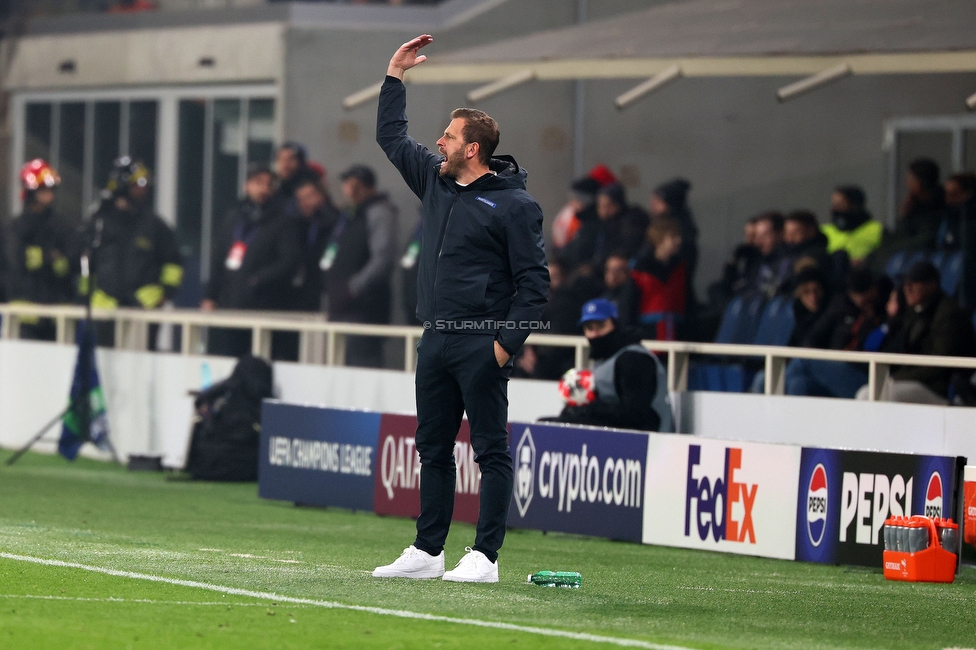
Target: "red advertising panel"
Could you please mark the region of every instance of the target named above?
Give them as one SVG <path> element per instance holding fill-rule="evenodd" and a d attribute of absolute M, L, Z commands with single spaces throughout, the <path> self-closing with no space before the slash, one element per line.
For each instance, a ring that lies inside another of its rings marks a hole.
<path fill-rule="evenodd" d="M 378 514 L 417 518 L 420 511 L 420 459 L 415 447 L 416 416 L 383 414 L 380 423 L 374 494 L 374 511 Z M 468 422 L 463 420 L 455 446 L 454 454 L 457 473 L 453 520 L 476 523 L 478 518 L 481 474 L 471 447 Z"/>

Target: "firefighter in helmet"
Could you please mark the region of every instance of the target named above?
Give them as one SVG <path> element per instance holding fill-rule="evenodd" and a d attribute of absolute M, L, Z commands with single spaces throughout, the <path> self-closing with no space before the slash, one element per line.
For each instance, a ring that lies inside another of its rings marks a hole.
<path fill-rule="evenodd" d="M 101 193 L 101 203 L 86 227 L 85 250 L 89 257 L 92 282 L 90 288 L 82 278 L 81 287 L 83 295 L 90 291 L 91 307 L 106 309 L 125 307 L 157 308 L 166 300 L 172 297 L 181 285 L 183 274 L 182 261 L 176 238 L 171 228 L 153 211 L 151 197 L 151 174 L 144 165 L 128 156 L 122 156 L 115 161 L 106 187 Z"/>
<path fill-rule="evenodd" d="M 11 222 L 8 229 L 9 259 L 8 299 L 13 302 L 45 304 L 72 303 L 72 265 L 69 258 L 75 243 L 74 229 L 71 223 L 54 210 L 55 192 L 61 180 L 56 170 L 45 160 L 39 158 L 27 162 L 22 168 L 19 175 L 22 189 L 23 213 Z M 53 320 L 21 317 L 21 338 L 55 340 L 55 326 Z"/>

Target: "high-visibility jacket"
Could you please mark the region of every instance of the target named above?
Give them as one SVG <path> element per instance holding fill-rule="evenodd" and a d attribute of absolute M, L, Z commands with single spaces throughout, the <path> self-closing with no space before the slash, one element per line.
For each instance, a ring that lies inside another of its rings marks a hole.
<path fill-rule="evenodd" d="M 848 231 L 841 230 L 831 222 L 821 226 L 821 231 L 827 238 L 827 253 L 831 254 L 840 250 L 846 251 L 851 259 L 856 261 L 864 259 L 881 244 L 883 233 L 883 225 L 879 221 L 871 219 L 856 228 Z"/>

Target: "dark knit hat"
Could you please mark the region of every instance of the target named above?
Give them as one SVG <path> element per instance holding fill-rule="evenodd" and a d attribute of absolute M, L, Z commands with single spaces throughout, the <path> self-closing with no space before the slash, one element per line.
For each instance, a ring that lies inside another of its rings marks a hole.
<path fill-rule="evenodd" d="M 616 204 L 622 208 L 627 206 L 626 197 L 626 191 L 623 185 L 619 183 L 613 183 L 600 189 L 598 195 L 606 196 Z"/>
<path fill-rule="evenodd" d="M 904 279 L 906 282 L 929 283 L 939 283 L 941 279 L 938 269 L 930 262 L 926 260 L 921 260 L 912 265 L 905 274 Z"/>
<path fill-rule="evenodd" d="M 685 179 L 681 178 L 675 178 L 660 185 L 654 190 L 654 194 L 662 200 L 672 209 L 678 210 L 686 206 L 688 193 L 691 188 L 691 183 Z"/>
<path fill-rule="evenodd" d="M 866 203 L 866 196 L 863 190 L 858 186 L 854 185 L 838 186 L 834 191 L 844 196 L 851 209 L 863 209 Z"/>

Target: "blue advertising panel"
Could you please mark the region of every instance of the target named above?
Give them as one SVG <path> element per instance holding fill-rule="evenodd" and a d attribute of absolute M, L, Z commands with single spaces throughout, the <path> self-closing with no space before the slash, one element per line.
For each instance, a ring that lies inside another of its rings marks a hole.
<path fill-rule="evenodd" d="M 342 507 L 369 511 L 373 509 L 374 472 L 381 413 L 342 410 L 282 403 L 275 400 L 265 400 L 262 407 L 262 427 L 259 454 L 259 497 L 287 501 L 305 505 Z"/>
<path fill-rule="evenodd" d="M 644 484 L 648 434 L 604 429 L 533 423 L 510 423 L 510 438 L 513 454 L 515 481 L 508 525 L 513 527 L 581 534 L 638 542 L 642 535 Z"/>
<path fill-rule="evenodd" d="M 796 560 L 881 567 L 883 548 L 883 524 L 888 517 L 918 515 L 952 518 L 953 514 L 956 474 L 956 458 L 950 457 L 803 448 L 799 481 L 796 539 Z"/>

